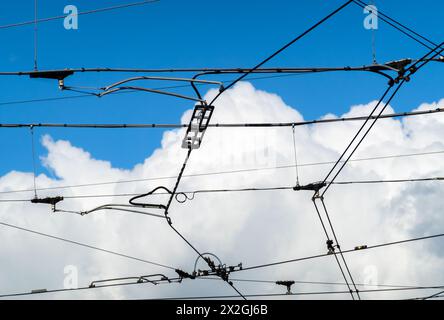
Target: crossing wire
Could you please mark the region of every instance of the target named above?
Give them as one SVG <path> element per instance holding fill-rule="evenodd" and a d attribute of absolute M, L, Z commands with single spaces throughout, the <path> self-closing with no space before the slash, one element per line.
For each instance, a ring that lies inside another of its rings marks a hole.
<path fill-rule="evenodd" d="M 224 90 L 220 90 L 216 97 L 211 101 L 209 105 L 212 105 L 220 96 L 224 92 L 238 82 L 257 69 L 299 40 L 322 24 L 344 8 L 353 1 L 350 0 L 314 25 L 308 29 L 300 35 L 278 50 L 253 68 L 247 72 L 242 75 L 234 81 L 229 84 Z M 185 170 L 192 151 L 190 146 L 188 152 L 177 179 L 173 190 L 166 206 L 165 213 L 168 223 L 175 233 L 179 235 L 200 257 L 205 260 L 201 253 L 173 226 L 171 220 L 168 216 L 168 211 L 172 202 L 172 201 L 175 196 L 183 174 Z M 234 290 L 244 299 L 246 299 L 232 283 L 227 281 Z"/>
<path fill-rule="evenodd" d="M 105 286 L 92 288 L 90 287 L 86 287 L 70 289 L 61 289 L 30 292 L 7 294 L 0 295 L 0 298 L 45 294 L 50 293 L 74 291 L 85 290 L 128 285 L 137 285 L 141 283 L 133 283 L 120 284 L 116 284 Z M 344 253 L 359 252 L 379 248 L 413 242 L 437 238 L 444 237 L 444 233 L 435 235 L 392 242 L 384 243 L 371 246 L 363 250 L 351 250 L 343 251 Z M 314 259 L 329 256 L 327 253 L 323 255 L 320 255 L 296 259 L 283 261 L 275 263 L 260 265 L 244 268 L 241 270 L 236 270 L 232 272 L 244 272 L 249 270 L 262 268 L 301 261 Z M 380 292 L 390 292 L 412 290 L 416 290 L 439 289 L 444 288 L 444 286 L 432 286 L 428 287 L 400 288 L 371 290 L 362 290 L 361 293 Z M 313 292 L 306 293 L 302 295 L 334 294 L 348 294 L 348 291 L 334 292 L 329 291 L 325 293 Z M 239 296 L 222 296 L 219 298 L 238 298 Z M 251 295 L 243 295 L 246 297 L 254 297 Z M 284 294 L 279 294 L 278 296 L 284 296 Z M 276 295 L 266 295 L 271 297 Z M 170 298 L 173 299 L 181 299 L 179 298 Z"/>

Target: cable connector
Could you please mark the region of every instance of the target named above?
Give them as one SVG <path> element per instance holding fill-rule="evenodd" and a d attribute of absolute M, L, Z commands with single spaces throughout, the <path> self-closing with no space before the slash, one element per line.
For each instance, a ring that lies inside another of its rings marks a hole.
<path fill-rule="evenodd" d="M 355 251 L 368 249 L 368 246 L 366 245 L 361 245 L 363 246 L 358 246 L 354 248 Z"/>
<path fill-rule="evenodd" d="M 287 289 L 287 293 L 285 294 L 289 295 L 292 294 L 291 289 L 291 288 L 295 283 L 295 281 L 277 281 L 276 284 L 278 285 L 285 286 Z"/>
<path fill-rule="evenodd" d="M 191 279 L 193 280 L 197 277 L 194 275 L 192 275 L 184 271 L 179 269 L 175 269 L 175 271 L 179 276 L 182 279 Z"/>
<path fill-rule="evenodd" d="M 327 254 L 332 255 L 330 254 L 335 254 L 336 247 L 338 249 L 340 249 L 340 246 L 338 245 L 334 245 L 334 244 L 333 240 L 328 240 L 326 241 L 328 252 Z"/>

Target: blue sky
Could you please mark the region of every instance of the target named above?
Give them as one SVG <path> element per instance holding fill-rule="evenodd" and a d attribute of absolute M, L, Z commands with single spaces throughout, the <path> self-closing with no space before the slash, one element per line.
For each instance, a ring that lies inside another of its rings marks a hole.
<path fill-rule="evenodd" d="M 39 69 L 78 67 L 188 68 L 193 67 L 251 67 L 345 1 L 306 0 L 244 1 L 194 1 L 162 0 L 154 4 L 79 17 L 79 30 L 64 30 L 62 21 L 45 22 L 39 25 Z M 30 122 L 94 123 L 177 123 L 185 110 L 191 108 L 192 104 L 181 100 L 142 93 L 115 95 L 100 99 L 86 98 L 35 103 L 5 104 L 13 101 L 70 96 L 74 93 L 58 91 L 56 82 L 23 78 L 1 77 L 0 118 L 1 123 Z M 372 75 L 341 73 L 254 81 L 255 87 L 280 95 L 288 105 L 295 107 L 308 119 L 319 117 L 329 112 L 340 114 L 346 112 L 351 105 L 365 103 L 379 98 L 385 87 L 385 80 Z M 371 32 L 363 28 L 364 15 L 361 8 L 351 5 L 323 26 L 270 62 L 267 66 L 337 66 L 370 64 L 372 60 L 371 51 Z M 159 145 L 162 130 L 136 130 L 40 129 L 36 130 L 36 138 L 48 133 L 55 139 L 66 139 L 92 153 L 95 158 L 110 160 L 115 167 L 129 168 L 142 161 Z M 442 42 L 444 35 L 440 22 L 444 4 L 438 1 L 426 0 L 419 3 L 411 1 L 387 0 L 375 2 L 380 9 L 437 42 Z M 32 70 L 33 66 L 33 25 L 0 30 L 0 71 Z M 434 65 L 417 74 L 392 103 L 396 111 L 410 110 L 423 102 L 431 102 L 443 98 L 442 83 L 438 75 L 443 65 Z M 0 129 L 0 147 L 2 151 L 0 176 L 12 170 L 31 171 L 32 167 L 29 129 Z M 419 57 L 426 52 L 424 48 L 380 21 L 380 27 L 376 34 L 377 57 L 379 62 L 409 57 Z M 127 1 L 59 1 L 39 0 L 39 14 L 40 18 L 61 15 L 66 4 L 74 4 L 81 11 L 125 3 Z M 33 0 L 0 3 L 0 25 L 31 20 L 34 14 Z M 101 86 L 126 77 L 126 74 L 80 74 L 67 80 L 67 85 Z M 45 150 L 38 145 L 38 155 L 45 155 Z M 38 172 L 46 172 L 44 167 L 38 166 Z M 188 89 L 177 92 L 186 93 Z"/>

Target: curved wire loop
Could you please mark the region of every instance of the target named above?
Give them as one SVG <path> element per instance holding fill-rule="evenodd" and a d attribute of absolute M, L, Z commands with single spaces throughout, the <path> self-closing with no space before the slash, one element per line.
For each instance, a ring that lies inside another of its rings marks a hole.
<path fill-rule="evenodd" d="M 208 252 L 204 253 L 203 253 L 197 257 L 197 258 L 194 265 L 194 274 L 197 272 L 196 267 L 197 269 L 197 265 L 200 259 L 202 259 L 211 267 L 209 268 L 215 269 L 216 267 L 209 258 L 205 258 L 204 256 L 210 256 L 214 258 L 218 261 L 219 265 L 219 267 L 223 267 L 224 266 L 221 260 L 215 254 Z"/>
<path fill-rule="evenodd" d="M 132 205 L 141 207 L 146 208 L 162 209 L 165 210 L 167 209 L 167 206 L 162 204 L 155 204 L 149 203 L 138 202 L 134 201 L 151 195 L 155 193 L 159 190 L 163 190 L 167 192 L 167 194 L 172 194 L 172 191 L 167 188 L 163 186 L 159 186 L 147 193 L 135 196 L 130 199 L 129 202 Z"/>

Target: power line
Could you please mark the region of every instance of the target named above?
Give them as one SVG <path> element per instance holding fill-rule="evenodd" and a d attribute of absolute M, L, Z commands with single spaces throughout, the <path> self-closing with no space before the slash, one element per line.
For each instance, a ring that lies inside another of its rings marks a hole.
<path fill-rule="evenodd" d="M 98 186 L 118 184 L 133 183 L 152 181 L 175 179 L 178 177 L 176 176 L 165 176 L 163 177 L 157 177 L 127 180 L 114 181 L 94 183 L 89 183 L 56 187 L 37 188 L 37 191 L 57 190 L 75 188 L 91 187 Z M 263 168 L 255 168 L 232 170 L 214 172 L 190 174 L 181 176 L 184 178 L 190 178 L 194 177 L 242 173 L 264 171 L 286 169 L 294 168 L 294 164 L 290 165 L 286 165 Z M 439 155 L 444 154 L 444 150 L 434 151 L 428 152 L 393 155 L 352 159 L 348 162 L 360 162 L 381 160 L 420 156 Z M 306 163 L 302 163 L 298 165 L 299 168 L 304 167 L 319 166 L 333 164 L 337 161 L 328 161 L 326 162 Z M 0 191 L 0 194 L 6 194 L 26 192 L 31 192 L 35 189 L 24 189 L 20 190 L 16 190 Z M 370 181 L 356 181 L 356 184 L 363 183 L 370 184 L 374 182 Z M 425 178 L 428 180 L 441 180 L 440 176 L 433 178 Z M 341 182 L 335 182 L 332 184 L 350 184 L 346 181 Z M 382 182 L 398 182 L 395 180 L 382 180 Z M 423 178 L 419 179 L 410 179 L 405 183 L 414 180 L 423 180 Z"/>
<path fill-rule="evenodd" d="M 197 194 L 226 193 L 274 191 L 296 191 L 294 186 L 277 186 L 275 187 L 259 187 L 241 188 L 209 189 L 205 189 L 182 191 L 177 191 L 175 196 L 182 195 L 186 198 L 183 201 L 176 198 L 181 204 L 188 200 L 193 200 Z M 367 184 L 403 183 L 416 182 L 437 182 L 444 181 L 444 177 L 431 177 L 429 178 L 405 179 L 372 180 L 344 181 L 334 182 L 333 185 L 344 185 Z M 117 193 L 115 194 L 87 194 L 70 196 L 68 195 L 60 195 L 65 199 L 74 199 L 97 198 L 127 197 L 139 196 L 139 193 Z M 0 199 L 0 203 L 5 202 L 30 202 L 32 199 Z M 171 195 L 171 192 L 159 192 L 152 195 Z"/>
<path fill-rule="evenodd" d="M 176 268 L 166 265 L 151 261 L 143 259 L 113 251 L 94 246 L 75 241 L 63 238 L 45 233 L 29 229 L 15 225 L 3 222 L 0 222 L 0 225 L 11 228 L 27 232 L 36 235 L 49 238 L 79 246 L 99 251 L 124 258 L 141 262 L 161 267 L 170 269 L 175 270 Z"/>
<path fill-rule="evenodd" d="M 436 235 L 410 239 L 376 245 L 366 248 L 368 249 L 342 251 L 344 253 L 354 252 L 396 245 L 411 242 L 436 238 L 440 237 L 444 237 L 444 234 L 440 234 Z M 329 256 L 327 253 L 323 255 L 320 255 L 284 261 L 275 263 L 244 268 L 241 270 L 233 271 L 238 272 L 267 267 L 283 264 L 312 259 Z M 84 287 L 80 288 L 51 290 L 46 290 L 42 292 L 31 292 L 0 295 L 0 298 L 18 296 L 23 296 L 35 294 L 42 294 L 58 292 L 96 289 L 89 287 Z M 368 290 L 361 290 L 360 293 L 381 292 L 416 290 L 440 289 L 444 287 L 444 286 L 431 286 L 429 287 L 419 287 L 397 288 L 390 289 Z M 326 293 L 320 292 L 292 294 L 295 295 L 308 295 L 331 294 L 349 294 L 349 291 L 333 292 L 330 291 Z M 109 287 L 127 285 L 133 285 L 138 284 L 133 282 L 128 284 L 118 284 L 103 286 L 101 287 Z M 240 296 L 220 296 L 220 298 L 236 298 Z M 254 297 L 251 295 L 243 295 L 246 297 Z M 288 294 L 279 294 L 278 296 L 284 296 Z M 212 297 L 202 297 L 201 299 L 207 298 L 209 299 Z M 184 299 L 182 298 L 168 298 L 171 299 Z M 266 295 L 270 297 L 275 295 Z M 189 297 L 189 299 L 193 299 L 193 297 Z M 172 267 L 164 266 L 168 268 Z M 95 288 L 101 288 L 100 286 Z"/>
<path fill-rule="evenodd" d="M 262 73 L 269 74 L 275 72 L 278 74 L 266 76 L 251 77 L 247 80 L 252 81 L 299 76 L 309 73 L 314 73 L 332 71 L 367 71 L 377 73 L 379 72 L 371 71 L 376 66 L 368 66 L 370 67 L 356 68 L 347 67 L 339 68 L 307 68 L 303 69 L 299 68 L 272 68 L 255 70 L 254 73 Z M 245 68 L 235 69 L 159 69 L 125 69 L 103 68 L 97 69 L 68 69 L 74 73 L 77 72 L 133 72 L 137 73 L 168 72 L 201 72 L 210 70 L 219 75 L 227 72 L 238 73 L 248 72 L 250 70 Z M 34 99 L 10 101 L 6 101 L 0 102 L 0 106 L 13 105 L 31 103 L 37 103 L 54 101 L 97 97 L 88 93 L 86 94 L 75 95 L 64 97 L 57 97 Z M 172 85 L 154 88 L 158 90 L 167 89 L 172 89 L 189 88 L 189 85 Z M 30 75 L 36 73 L 33 71 L 26 72 L 0 72 L 0 75 Z M 133 93 L 139 92 L 135 90 L 129 90 L 127 91 L 118 91 L 111 94 L 114 95 Z M 227 80 L 220 82 L 224 83 L 228 83 L 234 80 Z M 207 84 L 195 84 L 195 86 L 204 86 Z M 385 67 L 377 65 L 377 69 Z M 47 72 L 55 72 L 53 69 Z"/>
<path fill-rule="evenodd" d="M 281 48 L 261 62 L 249 71 L 245 73 L 238 78 L 232 82 L 225 88 L 223 88 L 209 104 L 211 106 L 218 98 L 221 94 L 238 82 L 260 67 L 296 42 L 315 29 L 344 8 L 353 1 L 350 0 L 305 31 L 300 35 Z M 170 197 L 168 201 L 167 205 L 165 209 L 165 215 L 170 226 L 203 260 L 205 260 L 200 252 L 173 226 L 171 220 L 168 216 L 168 210 L 171 204 L 172 200 L 175 195 L 190 156 L 193 149 L 189 146 L 188 154 L 183 164 Z M 245 298 L 235 287 L 232 283 L 228 282 L 233 289 L 244 299 Z M 135 204 L 131 202 L 134 198 L 130 200 L 130 203 Z M 196 92 L 199 96 L 199 93 L 196 89 Z M 197 79 L 197 76 L 193 77 Z M 194 85 L 193 83 L 190 84 Z"/>
<path fill-rule="evenodd" d="M 157 2 L 161 0 L 148 0 L 146 1 L 142 1 L 113 6 L 95 9 L 87 11 L 79 12 L 77 14 L 78 16 L 83 15 L 93 14 L 103 12 L 116 10 L 126 8 L 137 6 L 140 6 Z M 18 27 L 28 25 L 57 20 L 65 19 L 68 15 L 61 15 L 59 16 L 55 16 L 46 18 L 38 19 L 35 18 L 34 20 L 30 21 L 19 22 L 0 26 L 0 30 Z"/>
<path fill-rule="evenodd" d="M 269 56 L 254 67 L 249 72 L 245 73 L 230 83 L 224 90 L 220 91 L 210 103 L 211 106 L 220 96 L 224 92 L 246 77 L 255 70 L 259 68 L 271 60 L 285 50 L 314 30 L 341 11 L 351 3 L 353 2 L 350 0 L 345 3 L 341 6 L 319 21 L 302 33 L 285 45 Z"/>
<path fill-rule="evenodd" d="M 393 183 L 400 183 L 415 182 L 419 182 L 440 181 L 444 181 L 444 177 L 430 177 L 432 178 L 427 178 L 407 179 L 395 179 L 377 180 L 373 180 L 353 181 L 347 181 L 335 182 L 332 184 L 339 185 L 343 185 L 364 184 L 372 184 Z"/>
<path fill-rule="evenodd" d="M 38 12 L 38 0 L 34 0 L 34 9 L 35 13 L 34 18 L 34 70 L 37 71 L 38 69 L 38 60 L 37 62 L 38 56 Z"/>
<path fill-rule="evenodd" d="M 359 300 L 360 300 L 360 295 L 348 265 L 343 254 L 327 208 L 324 201 L 325 194 L 341 172 L 356 151 L 365 139 L 382 114 L 404 84 L 409 81 L 411 76 L 430 61 L 429 56 L 439 48 L 437 48 L 429 52 L 416 62 L 410 66 L 407 74 L 404 72 L 399 72 L 399 75 L 397 79 L 389 82 L 388 87 L 374 108 L 353 138 L 331 170 L 329 172 L 323 182 L 326 186 L 320 195 L 318 190 L 314 192 L 313 203 L 320 218 L 325 232 L 326 230 L 316 204 L 316 200 L 320 199 L 326 217 L 336 243 L 336 247 L 338 250 Z M 326 183 L 329 178 L 358 137 L 380 105 L 396 83 L 398 83 L 395 89 L 370 125 L 365 131 L 346 159 L 330 181 Z M 327 245 L 329 248 L 329 252 L 331 249 L 340 268 L 345 280 L 348 286 L 347 280 L 341 267 L 338 259 L 334 250 L 334 248 L 327 232 L 326 231 L 327 241 Z M 443 49 L 431 57 L 433 60 L 440 52 L 444 51 Z M 350 290 L 353 299 L 354 299 L 353 292 Z M 420 61 L 425 61 L 421 65 Z"/>
<path fill-rule="evenodd" d="M 271 55 L 249 71 L 250 72 L 245 73 L 238 78 L 232 82 L 225 88 L 219 91 L 215 98 L 210 102 L 210 106 L 216 101 L 221 94 L 255 70 L 259 68 L 267 62 L 289 47 L 293 44 L 312 31 L 322 24 L 352 2 L 351 0 L 346 3 L 321 20 L 310 28 L 294 39 Z M 171 219 L 168 216 L 168 211 L 172 201 L 175 195 L 183 174 L 186 168 L 187 163 L 191 155 L 193 149 L 189 145 L 187 155 L 181 169 L 172 192 L 165 209 L 165 216 L 167 219 L 168 223 L 175 233 L 181 237 L 204 261 L 206 261 L 198 250 L 172 225 Z M 245 298 L 231 282 L 227 282 L 244 300 Z M 133 205 L 132 200 L 136 198 L 140 198 L 140 196 L 133 198 L 129 201 Z M 199 96 L 199 93 L 196 89 L 196 92 Z M 193 77 L 197 79 L 197 76 Z M 190 84 L 194 85 L 193 83 Z"/>
<path fill-rule="evenodd" d="M 318 217 L 321 223 L 322 227 L 327 239 L 327 244 L 329 252 L 329 254 L 333 256 L 339 268 L 341 274 L 352 298 L 352 300 L 355 300 L 355 296 L 354 296 L 352 288 L 351 288 L 342 266 L 338 258 L 336 253 L 333 248 L 332 244 L 333 242 L 330 237 L 325 224 L 323 220 L 319 209 L 316 203 L 316 199 L 313 196 L 312 201 L 314 206 Z M 357 289 L 353 279 L 350 273 L 351 272 L 348 272 L 355 290 L 356 293 L 357 291 L 358 298 L 360 301 L 360 297 Z M 340 248 L 337 239 L 336 242 L 340 250 Z M 333 228 L 330 223 L 330 227 L 333 232 Z M 343 258 L 342 252 L 341 250 L 340 253 Z M 347 269 L 348 271 L 348 267 L 346 265 Z M 344 261 L 345 263 L 345 259 L 343 259 Z"/>
<path fill-rule="evenodd" d="M 393 99 L 401 88 L 410 78 L 413 74 L 417 72 L 429 62 L 428 57 L 440 47 L 444 42 L 435 49 L 429 52 L 415 63 L 409 67 L 409 71 L 408 74 L 399 75 L 397 86 L 374 120 L 364 132 L 362 136 L 358 141 L 355 146 L 341 166 L 327 185 L 322 194 L 323 197 L 332 184 L 344 168 L 350 159 L 365 139 L 382 114 Z M 362 125 L 336 163 L 327 175 L 324 181 L 325 183 L 337 166 L 359 136 L 379 106 L 390 91 L 396 81 L 388 84 L 389 86 L 370 114 L 367 119 Z M 432 59 L 444 51 L 444 47 L 441 50 L 437 52 L 431 57 Z M 422 65 L 420 61 L 426 61 L 422 63 Z"/>
<path fill-rule="evenodd" d="M 5 294 L 1 294 L 0 298 L 6 298 L 22 296 L 37 295 L 53 293 L 67 292 L 71 292 L 89 290 L 117 287 L 129 286 L 147 284 L 160 284 L 179 283 L 182 281 L 182 278 L 173 278 L 171 279 L 167 278 L 165 279 L 155 280 L 156 283 L 153 281 L 143 281 L 116 283 L 112 284 L 108 284 L 97 286 L 92 285 L 83 287 L 75 288 L 54 289 L 46 290 L 48 289 L 35 290 L 28 292 L 15 293 Z M 127 278 L 103 280 L 107 282 L 112 281 L 130 279 L 135 278 L 140 280 L 144 277 L 129 277 Z"/>
<path fill-rule="evenodd" d="M 37 127 L 60 128 L 75 128 L 98 129 L 175 129 L 186 128 L 188 124 L 158 124 L 154 123 L 150 124 L 78 124 L 56 123 L 0 123 L 0 128 L 18 128 Z M 208 127 L 217 128 L 258 128 L 303 126 L 317 124 L 324 124 L 340 122 L 359 121 L 367 120 L 367 116 L 363 116 L 361 117 L 346 117 L 327 119 L 312 120 L 295 122 L 271 123 L 221 123 L 209 124 Z M 444 108 L 436 108 L 427 110 L 408 112 L 403 112 L 381 115 L 380 119 L 388 119 L 393 118 L 426 115 L 440 113 L 444 112 Z M 371 119 L 376 119 L 374 115 Z"/>
<path fill-rule="evenodd" d="M 356 283 L 357 286 L 366 287 L 389 288 L 416 288 L 420 287 L 421 288 L 426 288 L 426 286 L 414 286 L 398 285 L 376 284 L 368 284 Z M 292 280 L 296 284 L 322 285 L 329 286 L 342 286 L 347 285 L 344 283 L 335 282 L 315 281 L 308 281 Z M 237 282 L 253 283 L 260 284 L 276 284 L 276 280 L 268 280 L 248 279 L 230 278 L 230 281 Z M 220 281 L 220 278 L 214 278 L 206 277 L 204 278 L 198 278 L 198 280 L 216 280 Z"/>
<path fill-rule="evenodd" d="M 250 294 L 246 294 L 245 297 L 253 298 L 266 297 L 305 296 L 335 295 L 348 294 L 348 291 L 320 291 L 318 292 L 310 292 L 288 293 L 280 293 L 272 294 L 268 293 Z M 420 290 L 427 290 L 440 289 L 444 288 L 444 286 L 433 286 L 429 287 L 405 288 L 379 289 L 371 289 L 359 291 L 362 293 L 383 293 Z M 221 295 L 219 296 L 195 296 L 179 297 L 157 298 L 159 300 L 191 300 L 228 299 L 237 298 L 237 296 Z"/>
<path fill-rule="evenodd" d="M 342 252 L 345 254 L 349 253 L 353 253 L 376 249 L 386 247 L 415 242 L 420 241 L 433 239 L 437 238 L 444 237 L 444 232 L 443 234 L 439 234 L 409 239 L 390 242 L 369 246 L 367 246 L 364 248 L 344 250 Z M 293 259 L 264 264 L 249 267 L 245 267 L 241 270 L 236 272 L 252 270 L 275 266 L 292 263 L 316 259 L 330 256 L 332 254 L 322 254 Z"/>

